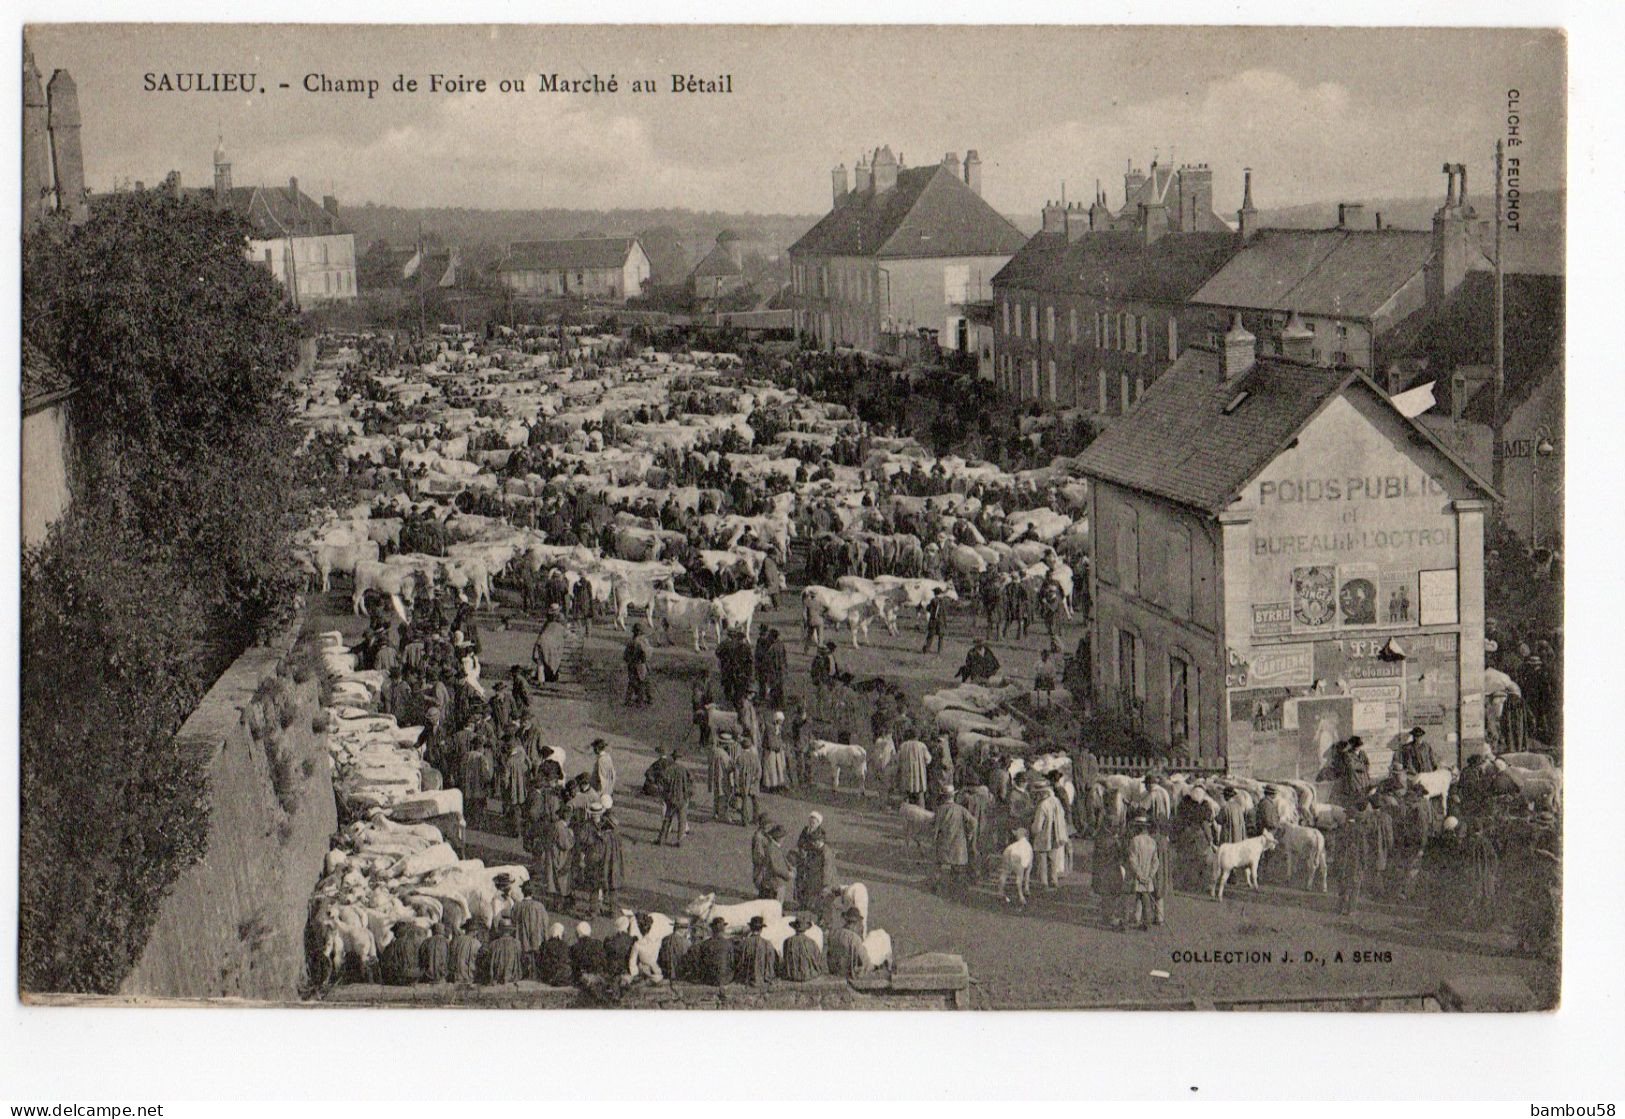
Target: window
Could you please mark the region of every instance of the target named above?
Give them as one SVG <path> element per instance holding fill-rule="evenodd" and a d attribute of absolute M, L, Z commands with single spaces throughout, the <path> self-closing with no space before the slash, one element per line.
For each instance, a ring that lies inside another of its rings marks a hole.
<path fill-rule="evenodd" d="M 321 261 L 323 265 L 329 264 L 329 246 L 324 242 L 321 246 Z"/>
<path fill-rule="evenodd" d="M 1011 321 L 1009 300 L 1003 300 L 1000 305 L 1001 309 L 1002 328 L 1004 333 L 1008 335 L 1011 330 L 1010 319 Z"/>
<path fill-rule="evenodd" d="M 1057 367 L 1054 359 L 1050 359 L 1048 363 L 1048 399 L 1052 402 L 1056 401 L 1057 397 Z"/>
<path fill-rule="evenodd" d="M 1029 323 L 1028 336 L 1036 341 L 1039 337 L 1038 318 L 1038 304 L 1035 302 L 1030 304 L 1028 309 L 1029 315 Z"/>
<path fill-rule="evenodd" d="M 1018 338 L 1022 336 L 1022 323 L 1023 321 L 1021 304 L 1018 300 L 1014 305 L 1014 316 L 1013 335 Z"/>
<path fill-rule="evenodd" d="M 1078 314 L 1076 308 L 1072 308 L 1069 312 L 1069 340 L 1071 344 L 1076 345 L 1078 341 Z"/>
<path fill-rule="evenodd" d="M 1138 595 L 1140 590 L 1138 524 L 1138 509 L 1122 503 L 1116 510 L 1115 559 L 1118 586 L 1127 594 Z"/>
<path fill-rule="evenodd" d="M 1134 392 L 1134 402 L 1138 403 L 1143 396 L 1144 390 L 1144 380 L 1143 375 L 1137 375 L 1135 379 Z"/>
<path fill-rule="evenodd" d="M 1138 352 L 1142 355 L 1149 355 L 1150 352 L 1149 343 L 1148 317 L 1142 315 L 1139 320 L 1138 347 Z"/>
<path fill-rule="evenodd" d="M 1045 307 L 1045 336 L 1047 341 L 1055 342 L 1055 309 L 1053 305 Z"/>
<path fill-rule="evenodd" d="M 1129 630 L 1119 628 L 1117 646 L 1117 680 L 1120 705 L 1124 712 L 1137 719 L 1144 702 L 1144 675 L 1142 669 L 1142 652 L 1138 636 Z"/>
<path fill-rule="evenodd" d="M 1125 414 L 1130 405 L 1130 388 L 1129 379 L 1127 373 L 1121 373 L 1120 380 L 1119 414 Z"/>
<path fill-rule="evenodd" d="M 1107 376 L 1103 369 L 1097 372 L 1098 388 L 1098 412 L 1103 415 L 1106 413 L 1108 405 Z"/>
<path fill-rule="evenodd" d="M 1038 359 L 1035 357 L 1030 360 L 1029 367 L 1031 388 L 1030 393 L 1032 399 L 1037 399 L 1040 395 L 1040 369 Z"/>
<path fill-rule="evenodd" d="M 1176 320 L 1171 314 L 1167 322 L 1167 357 L 1171 361 L 1178 356 L 1178 325 Z"/>
<path fill-rule="evenodd" d="M 1199 720 L 1198 693 L 1198 671 L 1192 663 L 1177 651 L 1169 657 L 1168 714 L 1168 741 L 1181 753 L 1193 758 L 1199 754 L 1198 732 Z"/>

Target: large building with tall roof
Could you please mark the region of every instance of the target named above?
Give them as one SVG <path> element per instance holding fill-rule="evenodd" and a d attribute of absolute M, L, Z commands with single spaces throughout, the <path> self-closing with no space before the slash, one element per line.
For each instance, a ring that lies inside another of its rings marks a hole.
<path fill-rule="evenodd" d="M 1326 768 L 1334 742 L 1360 735 L 1374 772 L 1382 772 L 1403 731 L 1420 725 L 1448 763 L 1480 748 L 1484 738 L 1484 516 L 1497 496 L 1488 483 L 1358 369 L 1311 360 L 1307 331 L 1288 331 L 1288 354 L 1258 354 L 1258 340 L 1236 320 L 1217 348 L 1201 343 L 1186 349 L 1125 418 L 1105 430 L 1076 461 L 1090 483 L 1093 682 L 1101 699 L 1127 716 L 1147 739 L 1171 746 L 1176 765 L 1204 766 L 1263 779 L 1318 779 Z"/>
<path fill-rule="evenodd" d="M 650 261 L 637 237 L 596 237 L 515 242 L 499 265 L 500 281 L 518 296 L 571 297 L 620 303 L 643 294 L 652 277 Z"/>
<path fill-rule="evenodd" d="M 968 151 L 963 162 L 951 152 L 935 165 L 907 169 L 887 146 L 858 161 L 850 188 L 844 164 L 832 171 L 833 205 L 828 214 L 789 248 L 796 333 L 826 348 L 846 347 L 886 354 L 911 354 L 934 342 L 950 349 L 959 343 L 965 306 L 989 297 L 992 278 L 1022 246 L 1026 238 L 981 197 L 981 162 L 976 150 Z"/>

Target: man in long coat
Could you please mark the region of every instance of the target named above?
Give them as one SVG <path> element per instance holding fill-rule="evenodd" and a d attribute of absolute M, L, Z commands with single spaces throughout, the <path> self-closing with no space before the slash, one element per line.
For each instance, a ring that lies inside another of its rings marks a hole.
<path fill-rule="evenodd" d="M 546 940 L 549 917 L 546 907 L 535 895 L 540 888 L 535 882 L 527 882 L 523 888 L 526 895 L 515 905 L 512 915 L 519 948 L 525 969 L 525 978 L 534 978 L 535 953 Z"/>
<path fill-rule="evenodd" d="M 783 944 L 782 977 L 791 982 L 803 982 L 826 975 L 827 968 L 824 952 L 808 934 L 807 930 L 809 923 L 805 918 L 799 916 L 792 919 L 792 925 L 797 932 Z"/>
<path fill-rule="evenodd" d="M 1154 916 L 1159 924 L 1162 918 L 1157 912 L 1157 886 L 1160 870 L 1160 858 L 1156 842 L 1149 832 L 1149 820 L 1142 814 L 1133 820 L 1133 836 L 1128 844 L 1126 862 L 1128 886 L 1132 891 L 1136 902 L 1136 916 L 1141 930 L 1148 929 Z"/>
<path fill-rule="evenodd" d="M 986 860 L 1000 853 L 995 846 L 997 837 L 995 833 L 997 814 L 997 807 L 991 792 L 986 784 L 976 784 L 966 792 L 964 803 L 975 824 L 972 847 L 972 863 L 978 867 L 983 866 Z"/>
<path fill-rule="evenodd" d="M 761 764 L 757 751 L 747 743 L 743 743 L 733 759 L 732 774 L 735 791 L 739 799 L 739 826 L 748 826 L 755 818 L 757 810 L 757 800 L 761 779 Z"/>
<path fill-rule="evenodd" d="M 937 810 L 933 822 L 933 846 L 941 890 L 950 891 L 964 884 L 975 841 L 976 826 L 974 818 L 964 805 L 954 798 L 951 785 L 947 795 Z"/>
<path fill-rule="evenodd" d="M 795 854 L 794 906 L 797 910 L 815 912 L 819 910 L 828 891 L 835 886 L 835 872 L 834 853 L 820 834 L 805 846 L 799 846 Z"/>
<path fill-rule="evenodd" d="M 923 805 L 927 788 L 931 757 L 929 748 L 917 738 L 911 738 L 902 743 L 899 749 L 897 777 L 899 787 L 905 801 L 917 805 Z"/>
<path fill-rule="evenodd" d="M 1244 808 L 1234 788 L 1226 787 L 1223 796 L 1223 815 L 1220 820 L 1221 830 L 1220 843 L 1238 843 L 1247 839 L 1247 829 Z"/>
<path fill-rule="evenodd" d="M 1035 862 L 1039 868 L 1042 883 L 1051 890 L 1058 889 L 1060 875 L 1064 868 L 1070 835 L 1064 807 L 1051 784 L 1045 782 L 1032 818 L 1030 830 Z"/>
<path fill-rule="evenodd" d="M 521 956 L 519 944 L 511 920 L 505 917 L 498 924 L 495 938 L 487 950 L 483 982 L 489 985 L 504 985 L 518 982 L 522 977 Z"/>
<path fill-rule="evenodd" d="M 825 954 L 828 973 L 832 976 L 840 978 L 857 978 L 870 969 L 870 960 L 860 931 L 863 919 L 861 911 L 854 906 L 846 910 L 843 916 L 843 927 L 835 931 L 828 937 Z"/>
<path fill-rule="evenodd" d="M 688 955 L 692 965 L 691 977 L 694 982 L 721 987 L 732 981 L 734 976 L 734 946 L 728 935 L 728 921 L 721 916 L 712 919 L 710 937 L 694 946 Z"/>
<path fill-rule="evenodd" d="M 770 985 L 777 976 L 778 957 L 773 948 L 761 935 L 765 925 L 765 919 L 759 915 L 750 917 L 749 932 L 736 947 L 734 980 L 741 984 L 759 987 Z"/>
<path fill-rule="evenodd" d="M 549 606 L 547 619 L 538 635 L 532 650 L 532 661 L 536 665 L 538 685 L 556 682 L 560 679 L 565 652 L 567 629 L 560 606 L 554 604 Z"/>

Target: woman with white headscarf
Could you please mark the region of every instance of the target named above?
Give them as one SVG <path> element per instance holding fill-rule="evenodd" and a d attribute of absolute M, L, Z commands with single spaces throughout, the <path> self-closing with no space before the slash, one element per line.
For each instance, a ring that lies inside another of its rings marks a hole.
<path fill-rule="evenodd" d="M 763 791 L 772 793 L 781 791 L 788 785 L 788 771 L 784 730 L 786 717 L 782 711 L 775 711 L 763 734 L 763 750 L 761 783 Z"/>

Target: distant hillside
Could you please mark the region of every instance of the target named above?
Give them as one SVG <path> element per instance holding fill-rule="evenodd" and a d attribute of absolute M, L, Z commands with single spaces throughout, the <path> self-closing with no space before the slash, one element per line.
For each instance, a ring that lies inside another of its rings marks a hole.
<path fill-rule="evenodd" d="M 533 210 L 491 210 L 456 208 L 410 209 L 370 204 L 340 208 L 340 218 L 356 236 L 358 250 L 363 251 L 380 239 L 399 246 L 414 244 L 421 228 L 426 241 L 460 247 L 464 264 L 480 270 L 499 259 L 512 241 L 574 237 L 586 231 L 605 236 L 630 236 L 655 231 L 659 242 L 657 267 L 669 273 L 686 271 L 709 251 L 718 233 L 727 228 L 761 242 L 769 255 L 780 254 L 819 219 L 814 215 L 740 214 L 670 209 L 593 211 L 557 209 Z M 679 282 L 679 274 L 668 282 Z"/>
<path fill-rule="evenodd" d="M 1530 191 L 1523 195 L 1518 231 L 1505 230 L 1502 235 L 1507 270 L 1562 275 L 1564 268 L 1565 191 Z M 1365 221 L 1374 225 L 1376 213 L 1381 213 L 1385 226 L 1428 230 L 1441 200 L 1434 198 L 1349 198 L 1341 201 L 1363 203 Z M 1295 228 L 1327 228 L 1337 224 L 1337 202 L 1330 202 L 1260 210 L 1260 227 Z M 1492 193 L 1469 198 L 1483 220 L 1493 221 L 1494 201 Z"/>

